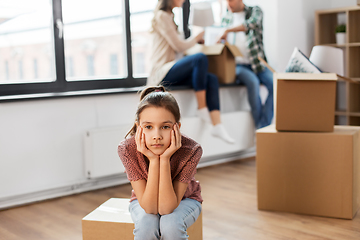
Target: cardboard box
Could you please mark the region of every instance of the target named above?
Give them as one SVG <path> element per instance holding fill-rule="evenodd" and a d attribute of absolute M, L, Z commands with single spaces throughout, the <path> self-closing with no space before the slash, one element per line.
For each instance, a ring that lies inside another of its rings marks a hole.
<path fill-rule="evenodd" d="M 307 131 L 330 132 L 334 130 L 336 93 L 336 83 L 338 79 L 337 75 L 334 73 L 322 73 L 318 74 L 308 73 L 274 73 L 274 100 L 276 129 L 280 131 Z"/>
<path fill-rule="evenodd" d="M 97 208 L 82 219 L 82 228 L 83 240 L 132 240 L 134 239 L 133 232 L 134 228 L 134 224 L 131 218 L 130 214 L 128 210 L 129 204 L 129 199 L 123 198 L 111 198 Z M 197 220 L 193 225 L 188 228 L 187 232 L 189 236 L 189 240 L 202 240 L 202 215 L 201 213 Z"/>
<path fill-rule="evenodd" d="M 335 126 L 334 132 L 325 133 L 303 132 L 279 132 L 275 130 L 275 125 L 257 130 L 257 183 L 258 209 L 265 210 L 279 211 L 339 218 L 352 219 L 355 215 L 360 205 L 360 127 L 344 126 Z"/>
<path fill-rule="evenodd" d="M 223 44 L 215 44 L 210 46 L 198 44 L 191 48 L 186 51 L 186 54 L 189 55 L 201 52 L 208 56 L 209 64 L 208 70 L 217 76 L 220 83 L 225 84 L 231 83 L 235 82 L 236 74 L 236 66 L 235 57 L 242 55 L 239 49 L 234 45 L 228 43 Z"/>

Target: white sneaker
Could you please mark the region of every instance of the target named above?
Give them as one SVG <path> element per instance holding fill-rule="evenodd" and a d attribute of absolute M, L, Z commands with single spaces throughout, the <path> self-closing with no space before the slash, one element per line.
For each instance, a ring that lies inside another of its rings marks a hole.
<path fill-rule="evenodd" d="M 230 137 L 225 128 L 223 124 L 221 123 L 216 125 L 212 128 L 211 133 L 212 135 L 221 139 L 228 143 L 232 143 L 231 144 L 235 143 L 235 141 L 234 139 Z"/>

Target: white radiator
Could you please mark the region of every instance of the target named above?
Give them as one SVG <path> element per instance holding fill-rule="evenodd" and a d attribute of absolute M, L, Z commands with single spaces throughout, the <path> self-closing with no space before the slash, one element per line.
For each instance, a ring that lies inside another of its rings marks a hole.
<path fill-rule="evenodd" d="M 222 121 L 231 136 L 236 140 L 236 144 L 229 144 L 219 139 L 212 136 L 210 132 L 212 126 L 209 124 L 204 124 L 199 118 L 195 117 L 186 118 L 181 120 L 181 132 L 197 141 L 202 145 L 203 151 L 203 155 L 200 163 L 208 161 L 218 160 L 231 154 L 235 154 L 248 149 L 254 146 L 254 136 L 255 132 L 251 115 L 249 111 L 241 111 L 237 112 L 226 113 L 221 115 Z M 88 178 L 96 178 L 123 173 L 124 168 L 117 154 L 117 146 L 120 141 L 123 140 L 125 135 L 133 124 L 128 124 L 119 126 L 107 128 L 98 128 L 87 131 L 85 138 L 85 164 L 86 174 Z"/>
<path fill-rule="evenodd" d="M 85 160 L 85 173 L 88 178 L 95 178 L 107 176 L 117 174 L 124 173 L 124 169 L 125 170 L 117 153 L 117 147 L 119 143 L 123 140 L 126 134 L 132 126 L 132 124 L 127 124 L 118 126 L 106 128 L 99 128 L 88 130 L 86 133 L 84 142 Z"/>

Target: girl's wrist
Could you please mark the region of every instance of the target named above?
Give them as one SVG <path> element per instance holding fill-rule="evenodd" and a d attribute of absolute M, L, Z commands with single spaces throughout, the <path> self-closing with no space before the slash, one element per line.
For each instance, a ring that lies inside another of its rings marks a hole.
<path fill-rule="evenodd" d="M 170 161 L 170 157 L 164 156 L 160 156 L 160 161 L 162 162 L 166 161 L 164 162 L 169 162 Z"/>
<path fill-rule="evenodd" d="M 150 163 L 152 162 L 156 162 L 160 160 L 160 157 L 159 156 L 155 156 L 155 157 L 148 158 Z"/>

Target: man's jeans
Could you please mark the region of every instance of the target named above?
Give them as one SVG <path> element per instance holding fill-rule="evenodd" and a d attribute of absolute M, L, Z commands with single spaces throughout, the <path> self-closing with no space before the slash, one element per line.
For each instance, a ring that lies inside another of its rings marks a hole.
<path fill-rule="evenodd" d="M 261 128 L 270 124 L 272 120 L 273 116 L 273 74 L 269 69 L 265 68 L 265 70 L 259 73 L 255 74 L 252 70 L 250 65 L 237 64 L 236 69 L 236 83 L 247 87 L 248 95 L 248 100 L 251 107 L 251 111 L 255 124 L 256 128 Z M 267 88 L 268 92 L 268 96 L 264 104 L 262 106 L 260 95 L 260 84 L 262 84 Z"/>

